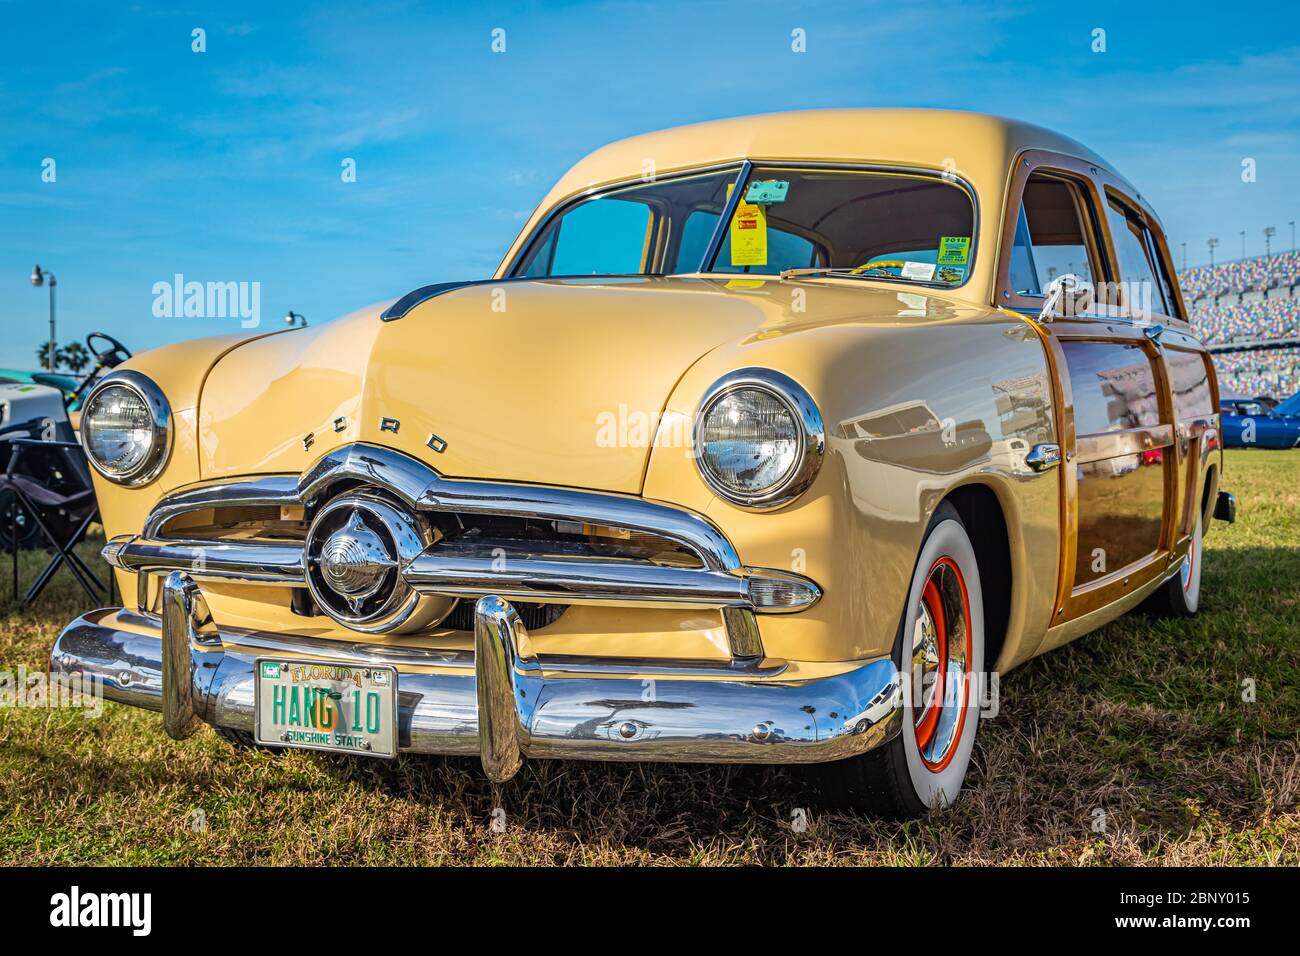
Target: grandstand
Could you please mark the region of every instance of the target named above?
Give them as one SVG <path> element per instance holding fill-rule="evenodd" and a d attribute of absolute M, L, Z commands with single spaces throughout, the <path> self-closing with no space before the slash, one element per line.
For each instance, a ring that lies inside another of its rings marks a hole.
<path fill-rule="evenodd" d="M 1300 390 L 1300 252 L 1292 251 L 1185 270 L 1178 276 L 1193 327 L 1213 354 L 1222 393 L 1285 398 Z"/>

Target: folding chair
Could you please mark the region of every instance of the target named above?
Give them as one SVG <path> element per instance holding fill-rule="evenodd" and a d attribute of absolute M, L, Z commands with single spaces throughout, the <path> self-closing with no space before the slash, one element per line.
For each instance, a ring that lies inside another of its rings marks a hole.
<path fill-rule="evenodd" d="M 113 582 L 111 576 L 106 586 L 73 550 L 83 540 L 89 527 L 98 517 L 98 509 L 81 446 L 74 442 L 14 438 L 6 441 L 14 447 L 4 474 L 0 476 L 0 492 L 9 491 L 15 499 L 9 532 L 13 549 L 13 588 L 15 600 L 18 594 L 18 534 L 16 525 L 20 511 L 35 522 L 41 534 L 56 552 L 25 594 L 22 603 L 27 606 L 38 597 L 60 567 L 65 565 L 91 600 L 99 603 L 106 590 L 111 596 Z M 64 490 L 49 487 L 31 475 L 17 472 L 24 452 L 37 449 L 59 454 L 64 466 Z M 66 527 L 55 516 L 61 511 L 72 520 Z"/>

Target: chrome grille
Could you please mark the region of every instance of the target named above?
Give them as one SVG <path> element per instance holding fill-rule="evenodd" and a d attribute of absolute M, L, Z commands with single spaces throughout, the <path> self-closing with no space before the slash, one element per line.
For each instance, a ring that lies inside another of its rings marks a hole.
<path fill-rule="evenodd" d="M 298 535 L 320 508 L 339 495 L 364 486 L 383 493 L 437 529 L 436 541 L 401 566 L 402 581 L 417 592 L 465 600 L 491 595 L 543 606 L 581 605 L 721 609 L 735 658 L 752 659 L 763 654 L 755 614 L 800 611 L 819 600 L 821 590 L 805 576 L 777 570 L 744 567 L 727 538 L 702 516 L 678 507 L 631 496 L 559 488 L 443 478 L 423 463 L 380 446 L 355 444 L 332 451 L 301 475 L 201 483 L 168 495 L 153 509 L 141 536 L 112 539 L 103 552 L 115 567 L 146 574 L 181 569 L 197 578 L 304 587 L 304 537 Z M 269 533 L 258 534 L 261 519 Z"/>

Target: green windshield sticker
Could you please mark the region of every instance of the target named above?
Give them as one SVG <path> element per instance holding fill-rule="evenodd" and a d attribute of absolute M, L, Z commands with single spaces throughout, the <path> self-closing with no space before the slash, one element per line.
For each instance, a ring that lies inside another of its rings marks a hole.
<path fill-rule="evenodd" d="M 936 277 L 939 281 L 950 284 L 956 284 L 961 282 L 965 275 L 965 267 L 941 266 L 937 269 Z"/>
<path fill-rule="evenodd" d="M 940 238 L 937 260 L 937 265 L 963 266 L 967 264 L 969 257 L 971 238 L 967 236 L 944 236 Z"/>
<path fill-rule="evenodd" d="M 753 181 L 748 187 L 745 194 L 745 201 L 752 204 L 762 204 L 766 205 L 784 202 L 789 188 L 789 181 L 777 180 Z"/>

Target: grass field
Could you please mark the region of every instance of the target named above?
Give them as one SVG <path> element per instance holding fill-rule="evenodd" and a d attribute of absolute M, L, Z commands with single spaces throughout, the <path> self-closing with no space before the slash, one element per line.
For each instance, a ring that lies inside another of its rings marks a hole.
<path fill-rule="evenodd" d="M 1133 614 L 1003 677 L 1000 713 L 982 726 L 968 791 L 956 805 L 923 821 L 898 825 L 822 811 L 807 782 L 787 770 L 532 762 L 500 791 L 485 781 L 475 761 L 409 757 L 390 763 L 316 755 L 235 752 L 206 728 L 180 744 L 163 735 L 160 716 L 108 703 L 98 721 L 67 711 L 0 709 L 0 862 L 12 864 L 1059 864 L 1300 864 L 1300 452 L 1230 452 L 1224 485 L 1239 497 L 1238 523 L 1213 525 L 1207 538 L 1200 615 L 1189 621 L 1159 621 Z M 32 612 L 16 611 L 8 599 L 7 566 L 0 622 L 0 669 L 44 670 L 49 647 L 62 624 L 85 608 L 84 598 L 61 573 L 56 594 Z M 1242 700 L 1246 680 L 1254 681 L 1255 701 Z"/>

